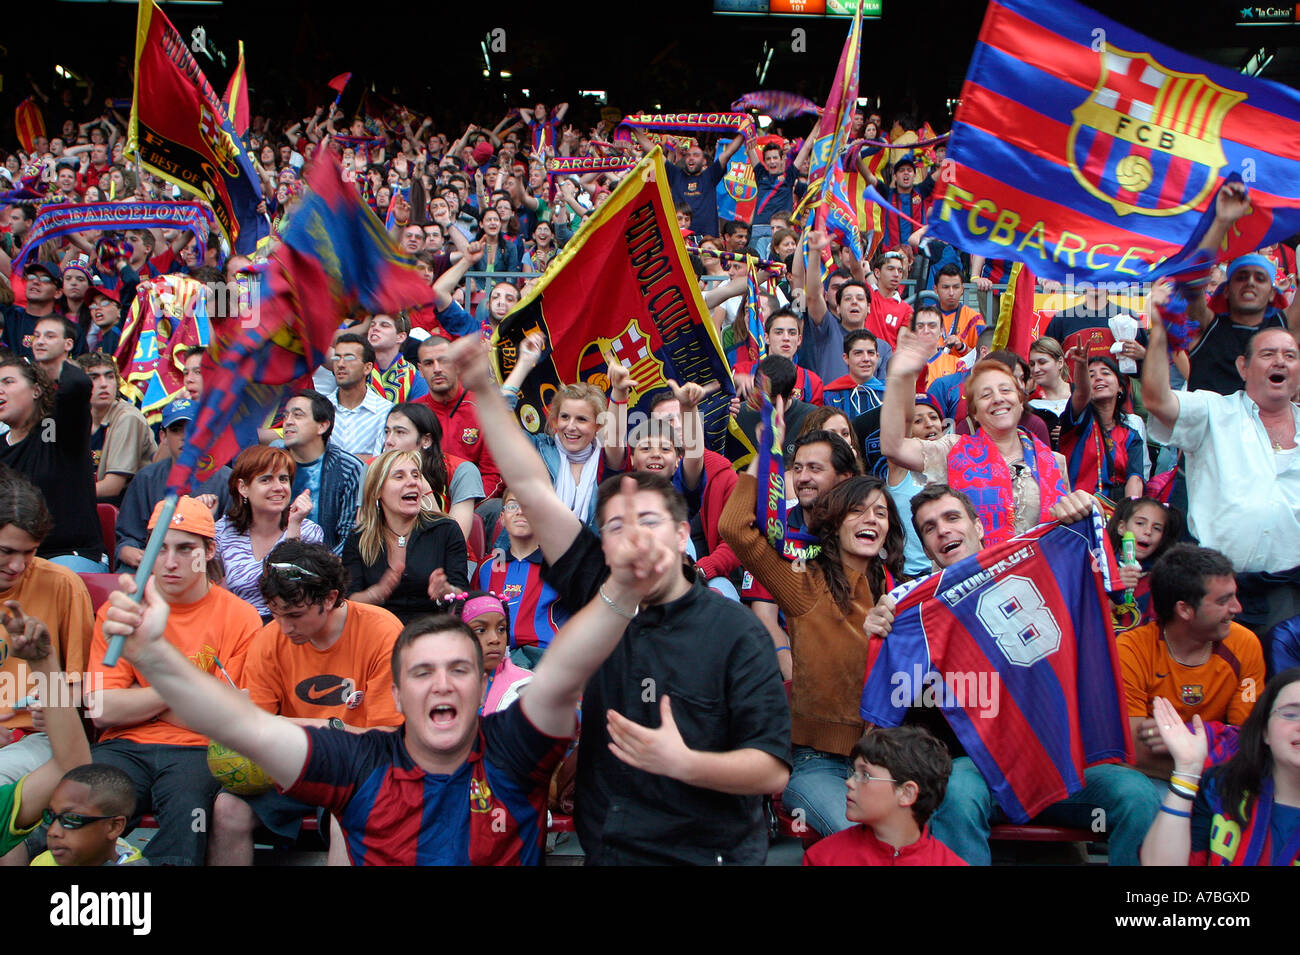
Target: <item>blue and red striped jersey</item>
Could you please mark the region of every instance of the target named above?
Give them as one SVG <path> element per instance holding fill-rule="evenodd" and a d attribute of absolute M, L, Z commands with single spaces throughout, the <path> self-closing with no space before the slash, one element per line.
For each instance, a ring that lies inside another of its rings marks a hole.
<path fill-rule="evenodd" d="M 1085 767 L 1101 762 L 1132 761 L 1132 748 L 1108 601 L 1101 573 L 1094 569 L 1093 548 L 1101 547 L 1096 522 L 1069 525 L 1047 524 L 985 550 L 915 584 L 898 590 L 896 617 L 888 640 L 872 639 L 860 715 L 869 723 L 894 727 L 902 723 L 910 705 L 938 706 L 1009 818 L 1022 823 L 1050 805 L 1083 789 Z"/>
<path fill-rule="evenodd" d="M 494 556 L 482 562 L 478 570 L 479 588 L 496 594 L 507 603 L 510 616 L 510 647 L 535 646 L 545 650 L 572 613 L 560 603 L 556 591 L 541 578 L 541 548 L 527 558 L 516 559 L 505 549 L 509 545 L 498 541 L 498 549 L 503 551 L 504 559 L 499 565 Z"/>
<path fill-rule="evenodd" d="M 546 803 L 551 775 L 566 751 L 568 740 L 551 738 L 534 729 L 517 704 L 481 719 L 478 741 L 464 764 L 452 775 L 430 775 L 414 763 L 404 743 L 404 732 L 373 731 L 360 735 L 308 726 L 309 756 L 297 781 L 283 792 L 308 803 L 325 807 L 339 819 L 352 865 L 540 865 L 546 831 Z"/>

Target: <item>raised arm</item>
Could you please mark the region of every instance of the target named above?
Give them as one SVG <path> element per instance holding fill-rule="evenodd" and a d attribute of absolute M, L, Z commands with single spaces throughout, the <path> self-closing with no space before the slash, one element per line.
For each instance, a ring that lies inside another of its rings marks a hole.
<path fill-rule="evenodd" d="M 921 439 L 905 436 L 914 405 L 916 377 L 927 363 L 929 349 L 909 328 L 901 328 L 897 344 L 888 366 L 885 395 L 883 400 L 880 418 L 882 454 L 893 463 L 912 471 L 921 471 L 924 466 Z"/>
<path fill-rule="evenodd" d="M 63 775 L 69 770 L 92 761 L 88 744 L 76 707 L 71 705 L 47 705 L 43 710 L 53 757 L 24 778 L 22 799 L 16 822 L 19 829 L 26 829 L 36 824 Z M 6 601 L 2 611 L 9 642 L 15 655 L 26 662 L 30 671 L 44 675 L 49 697 L 44 703 L 70 702 L 73 696 L 61 666 L 57 647 L 43 622 L 25 614 L 17 601 Z"/>
<path fill-rule="evenodd" d="M 1074 346 L 1066 353 L 1066 360 L 1071 366 L 1072 379 L 1071 404 L 1073 415 L 1076 421 L 1080 418 L 1091 400 L 1091 386 L 1088 374 L 1087 350 L 1080 346 Z"/>
<path fill-rule="evenodd" d="M 497 463 L 503 483 L 515 493 L 528 518 L 547 561 L 555 562 L 570 548 L 581 529 L 581 523 L 556 495 L 549 472 L 537 451 L 523 432 L 490 374 L 487 344 L 471 334 L 452 343 L 447 353 L 448 360 L 455 363 L 461 383 L 475 395 L 480 428 L 493 459 Z"/>
<path fill-rule="evenodd" d="M 571 735 L 575 727 L 575 713 L 586 683 L 622 638 L 629 619 L 653 589 L 667 567 L 679 558 L 665 545 L 633 521 L 610 544 L 609 566 L 611 572 L 598 595 L 563 627 L 553 640 L 520 702 L 525 714 L 536 728 L 551 736 Z M 624 477 L 621 489 L 625 513 L 636 513 L 636 485 L 633 479 Z"/>
<path fill-rule="evenodd" d="M 807 234 L 807 242 L 808 256 L 811 266 L 805 265 L 806 272 L 804 282 L 807 315 L 814 324 L 820 326 L 825 319 L 828 311 L 825 295 L 825 291 L 821 278 L 821 252 L 830 246 L 830 236 L 823 230 L 810 230 Z"/>
<path fill-rule="evenodd" d="M 149 580 L 142 605 L 130 597 L 137 590 L 132 576 L 120 576 L 120 589 L 112 594 L 104 628 L 105 637 L 126 636 L 125 655 L 181 719 L 195 731 L 215 738 L 259 764 L 271 777 L 285 786 L 298 779 L 308 756 L 308 743 L 305 730 L 256 706 L 243 693 L 201 672 L 176 648 L 162 637 L 170 608 Z"/>
<path fill-rule="evenodd" d="M 1143 866 L 1187 866 L 1191 850 L 1191 813 L 1194 803 L 1170 790 L 1166 790 L 1161 807 L 1140 848 L 1140 860 Z M 1156 697 L 1152 710 L 1158 732 L 1173 760 L 1175 778 L 1190 784 L 1199 784 L 1208 748 L 1207 734 L 1198 714 L 1193 717 L 1193 730 L 1189 731 L 1174 707 L 1167 699 Z"/>
<path fill-rule="evenodd" d="M 1158 283 L 1152 290 L 1148 300 L 1149 331 L 1146 357 L 1143 365 L 1141 382 L 1143 403 L 1149 414 L 1155 417 L 1168 429 L 1172 431 L 1179 417 L 1180 405 L 1177 395 L 1171 388 L 1169 370 L 1168 339 L 1165 328 L 1156 308 L 1168 301 L 1170 290 L 1168 283 Z"/>
<path fill-rule="evenodd" d="M 435 306 L 439 311 L 445 310 L 452 302 L 455 291 L 471 265 L 481 257 L 483 248 L 482 240 L 466 244 L 464 254 L 434 282 Z M 450 231 L 459 233 L 458 229 L 453 226 Z"/>

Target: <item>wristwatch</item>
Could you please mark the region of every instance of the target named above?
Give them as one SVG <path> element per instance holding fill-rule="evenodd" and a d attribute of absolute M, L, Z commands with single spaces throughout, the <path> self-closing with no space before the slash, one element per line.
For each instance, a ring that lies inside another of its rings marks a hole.
<path fill-rule="evenodd" d="M 329 728 L 336 730 L 344 731 L 347 727 L 339 717 L 332 717 L 326 722 Z"/>

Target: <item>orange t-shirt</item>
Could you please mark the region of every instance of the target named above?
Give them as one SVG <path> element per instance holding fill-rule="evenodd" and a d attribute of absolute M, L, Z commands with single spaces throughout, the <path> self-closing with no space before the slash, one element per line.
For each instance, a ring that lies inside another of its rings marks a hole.
<path fill-rule="evenodd" d="M 71 682 L 79 682 L 86 665 L 86 657 L 94 619 L 94 611 L 87 588 L 74 571 L 34 556 L 16 585 L 0 595 L 0 602 L 12 600 L 19 602 L 25 614 L 42 620 L 57 644 L 61 663 Z M 9 716 L 13 703 L 38 689 L 29 679 L 20 686 L 19 676 L 30 672 L 29 664 L 12 654 L 5 629 L 0 626 L 0 716 Z M 24 712 L 0 724 L 6 728 L 31 730 L 31 714 Z"/>
<path fill-rule="evenodd" d="M 219 659 L 234 682 L 240 684 L 248 648 L 262 625 L 259 614 L 246 602 L 220 587 L 212 586 L 204 597 L 190 604 L 172 604 L 163 636 L 201 670 L 224 682 L 225 678 L 216 667 L 214 658 Z M 101 733 L 101 741 L 120 738 L 143 744 L 190 746 L 208 746 L 208 737 L 157 717 L 137 725 L 108 728 Z M 105 603 L 96 615 L 91 654 L 92 672 L 102 674 L 103 690 L 149 687 L 149 683 L 123 656 L 114 667 L 104 668 L 103 661 L 107 646 L 103 625 L 109 605 Z"/>
<path fill-rule="evenodd" d="M 1240 726 L 1249 714 L 1265 684 L 1265 669 L 1259 640 L 1253 632 L 1234 622 L 1226 639 L 1214 644 L 1209 660 L 1200 666 L 1185 666 L 1172 659 L 1158 623 L 1152 622 L 1124 633 L 1117 638 L 1117 648 L 1124 678 L 1129 716 L 1134 717 L 1151 717 L 1153 698 L 1160 695 L 1170 700 L 1182 718 L 1187 722 L 1197 713 L 1204 719 Z"/>
<path fill-rule="evenodd" d="M 392 698 L 391 659 L 393 645 L 403 626 L 399 619 L 382 607 L 347 600 L 347 615 L 340 638 L 324 652 L 308 642 L 297 646 L 285 637 L 277 621 L 267 624 L 253 640 L 246 659 L 243 679 L 253 702 L 268 712 L 290 718 L 325 719 L 336 717 L 355 727 L 398 726 L 404 721 Z"/>

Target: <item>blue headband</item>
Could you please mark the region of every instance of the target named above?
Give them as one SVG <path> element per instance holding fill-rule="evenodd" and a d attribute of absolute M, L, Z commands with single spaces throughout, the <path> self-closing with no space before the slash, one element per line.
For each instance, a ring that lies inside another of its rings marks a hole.
<path fill-rule="evenodd" d="M 1235 258 L 1229 265 L 1227 273 L 1227 280 L 1231 280 L 1236 271 L 1244 267 L 1259 267 L 1270 279 L 1275 274 L 1276 268 L 1275 264 L 1266 257 L 1258 253 L 1252 253 Z"/>

